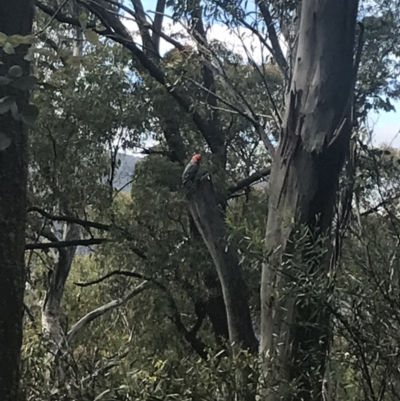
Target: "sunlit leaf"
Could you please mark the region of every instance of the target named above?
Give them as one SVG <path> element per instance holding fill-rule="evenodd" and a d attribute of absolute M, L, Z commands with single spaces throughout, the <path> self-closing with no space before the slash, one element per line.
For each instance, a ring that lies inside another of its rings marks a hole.
<path fill-rule="evenodd" d="M 100 44 L 98 37 L 98 34 L 91 29 L 88 29 L 84 31 L 84 33 L 86 38 L 91 44 L 96 45 L 96 46 Z"/>
<path fill-rule="evenodd" d="M 15 54 L 15 50 L 12 44 L 8 42 L 6 42 L 3 47 L 4 52 L 7 54 Z"/>
<path fill-rule="evenodd" d="M 88 20 L 88 14 L 85 12 L 84 12 L 79 15 L 79 21 L 82 28 L 82 29 L 86 29 Z"/>
<path fill-rule="evenodd" d="M 7 35 L 1 32 L 0 33 L 0 45 L 4 45 L 4 44 L 6 41 L 8 37 Z"/>

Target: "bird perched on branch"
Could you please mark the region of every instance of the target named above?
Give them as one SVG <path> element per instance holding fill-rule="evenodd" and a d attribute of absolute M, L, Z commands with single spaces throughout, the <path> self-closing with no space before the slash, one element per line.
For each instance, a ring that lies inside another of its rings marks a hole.
<path fill-rule="evenodd" d="M 192 158 L 191 160 L 185 168 L 183 173 L 182 176 L 182 183 L 184 187 L 190 182 L 193 183 L 194 179 L 196 176 L 199 170 L 202 156 L 200 153 L 196 153 Z"/>

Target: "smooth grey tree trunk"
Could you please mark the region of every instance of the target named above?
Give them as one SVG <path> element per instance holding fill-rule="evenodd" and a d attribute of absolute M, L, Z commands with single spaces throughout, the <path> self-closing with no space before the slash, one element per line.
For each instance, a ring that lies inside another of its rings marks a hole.
<path fill-rule="evenodd" d="M 46 291 L 46 295 L 42 309 L 42 330 L 50 342 L 49 350 L 51 355 L 55 355 L 60 345 L 64 339 L 64 334 L 60 324 L 61 303 L 64 292 L 66 281 L 68 277 L 77 247 L 69 247 L 58 249 L 58 260 L 53 269 Z M 80 228 L 75 224 L 66 224 L 64 230 L 63 241 L 71 241 L 80 239 Z"/>
<path fill-rule="evenodd" d="M 242 275 L 238 257 L 228 242 L 226 228 L 222 212 L 217 203 L 210 178 L 207 176 L 197 182 L 195 193 L 190 196 L 190 211 L 196 225 L 202 237 L 215 264 L 221 285 L 225 304 L 228 324 L 229 336 L 230 341 L 235 344 L 249 350 L 254 353 L 258 351 L 258 343 L 253 330 L 247 296 L 247 287 Z"/>
<path fill-rule="evenodd" d="M 18 399 L 19 379 L 20 352 L 22 340 L 23 302 L 25 279 L 24 252 L 25 244 L 26 206 L 28 149 L 27 145 L 28 129 L 21 121 L 15 121 L 10 112 L 0 115 L 0 131 L 2 135 L 7 135 L 12 141 L 8 148 L 0 151 L 0 401 L 14 401 Z M 10 35 L 16 34 L 27 35 L 31 32 L 33 17 L 33 2 L 29 0 L 0 0 L 0 32 Z M 27 48 L 20 45 L 16 50 L 16 54 L 6 54 L 0 47 L 0 61 L 5 64 L 0 64 L 0 74 L 4 75 L 12 65 L 19 65 L 22 69 L 24 75 L 29 74 L 29 63 L 23 59 Z M 28 93 L 24 92 L 17 93 L 11 89 L 0 85 L 0 98 L 13 94 L 17 96 L 19 104 L 26 104 L 29 99 Z"/>
<path fill-rule="evenodd" d="M 286 99 L 286 108 L 280 141 L 276 153 L 270 178 L 268 219 L 266 238 L 266 246 L 271 255 L 263 267 L 261 289 L 261 346 L 267 389 L 264 400 L 321 400 L 326 356 L 330 339 L 330 320 L 322 301 L 312 296 L 313 291 L 310 286 L 305 296 L 300 296 L 299 280 L 306 286 L 323 281 L 328 268 L 324 255 L 310 257 L 304 250 L 305 246 L 315 247 L 318 240 L 328 233 L 332 220 L 338 180 L 349 144 L 351 134 L 350 101 L 354 83 L 353 53 L 358 0 L 304 0 L 302 4 L 297 50 L 292 78 Z M 298 240 L 303 226 L 308 234 Z M 296 388 L 298 392 L 291 392 L 288 381 Z"/>

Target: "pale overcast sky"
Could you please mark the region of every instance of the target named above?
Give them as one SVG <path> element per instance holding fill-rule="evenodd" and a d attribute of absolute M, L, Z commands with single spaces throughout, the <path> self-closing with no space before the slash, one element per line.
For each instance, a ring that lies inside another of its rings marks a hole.
<path fill-rule="evenodd" d="M 379 144 L 383 143 L 387 144 L 391 144 L 392 146 L 400 148 L 400 102 L 396 102 L 394 105 L 397 111 L 393 112 L 386 113 L 382 111 L 379 115 L 374 113 L 370 117 L 370 124 L 374 131 L 373 140 L 375 144 Z"/>
<path fill-rule="evenodd" d="M 387 113 L 383 111 L 378 114 L 372 112 L 369 118 L 369 128 L 373 130 L 372 140 L 375 145 L 384 144 L 390 144 L 395 147 L 400 147 L 400 101 L 394 104 L 396 111 Z M 213 25 L 208 34 L 210 38 L 219 40 L 227 44 L 233 49 L 240 53 L 246 58 L 247 56 L 243 46 L 243 42 L 256 61 L 260 61 L 265 58 L 266 54 L 263 54 L 258 40 L 245 29 L 240 28 L 233 35 L 226 27 L 219 25 Z M 157 0 L 142 0 L 144 8 L 149 14 L 152 19 L 154 16 L 154 12 Z M 183 30 L 181 26 L 171 26 L 171 19 L 165 18 L 165 29 L 168 33 L 173 32 L 175 33 Z M 161 39 L 161 54 L 171 49 L 171 45 Z M 130 21 L 126 21 L 126 25 L 133 30 L 137 30 L 137 26 Z"/>

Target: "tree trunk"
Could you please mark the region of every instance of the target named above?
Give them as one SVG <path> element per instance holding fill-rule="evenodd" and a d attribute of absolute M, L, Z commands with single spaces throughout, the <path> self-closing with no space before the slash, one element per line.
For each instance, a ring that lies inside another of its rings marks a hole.
<path fill-rule="evenodd" d="M 0 115 L 0 131 L 2 147 L 0 151 L 0 400 L 13 401 L 18 398 L 20 353 L 22 341 L 23 300 L 25 280 L 24 254 L 25 242 L 27 175 L 27 167 L 28 151 L 27 142 L 28 128 L 20 121 L 16 121 L 9 112 Z M 31 31 L 33 16 L 33 2 L 29 0 L 0 0 L 0 32 L 9 35 L 17 34 L 22 35 L 28 35 Z M 20 46 L 15 49 L 16 54 L 6 54 L 0 47 L 0 61 L 5 64 L 0 64 L 0 74 L 5 75 L 9 68 L 14 65 L 21 66 L 24 75 L 29 74 L 29 63 L 24 58 L 26 46 Z M 18 103 L 22 105 L 28 102 L 28 92 L 17 92 L 6 86 L 0 86 L 0 98 L 10 95 L 16 95 Z M 4 144 L 4 138 L 8 138 L 12 141 L 7 148 Z"/>
<path fill-rule="evenodd" d="M 197 227 L 208 249 L 216 267 L 222 289 L 226 309 L 230 341 L 252 352 L 257 352 L 258 344 L 252 325 L 247 296 L 247 290 L 245 282 L 243 279 L 237 255 L 231 248 L 226 239 L 226 229 L 222 213 L 217 204 L 211 181 L 208 176 L 197 182 L 195 191 L 190 197 L 190 211 Z"/>
<path fill-rule="evenodd" d="M 279 145 L 275 157 L 270 179 L 268 220 L 266 238 L 267 249 L 272 255 L 263 267 L 261 289 L 262 312 L 261 327 L 261 349 L 264 362 L 264 372 L 268 378 L 265 400 L 321 400 L 326 358 L 330 337 L 329 316 L 309 283 L 315 284 L 327 276 L 326 254 L 315 251 L 318 241 L 328 234 L 332 221 L 338 180 L 349 144 L 351 131 L 349 112 L 354 80 L 353 51 L 358 0 L 310 0 L 302 2 L 300 27 L 294 69 L 286 100 L 286 111 Z M 308 234 L 298 240 L 303 226 Z M 307 253 L 307 247 L 313 248 L 314 254 Z M 289 394 L 288 389 L 294 387 L 296 391 Z"/>
<path fill-rule="evenodd" d="M 51 274 L 49 281 L 45 299 L 42 310 L 42 331 L 48 338 L 50 342 L 50 348 L 49 346 L 50 355 L 54 356 L 64 338 L 64 334 L 61 327 L 60 322 L 61 301 L 64 291 L 66 281 L 68 277 L 77 247 L 69 247 L 58 249 L 58 260 Z M 75 224 L 66 224 L 63 237 L 63 241 L 71 241 L 80 239 L 80 228 Z"/>

